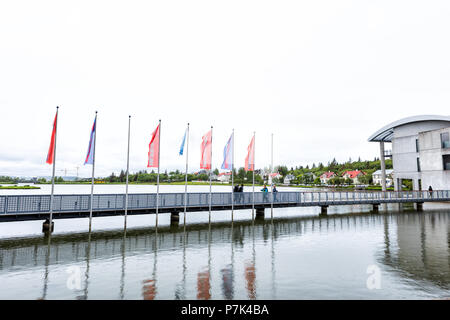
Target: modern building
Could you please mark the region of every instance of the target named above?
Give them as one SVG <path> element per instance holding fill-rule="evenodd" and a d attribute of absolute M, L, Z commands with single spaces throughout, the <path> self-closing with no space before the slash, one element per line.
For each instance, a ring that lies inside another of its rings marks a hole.
<path fill-rule="evenodd" d="M 378 185 L 382 185 L 382 172 L 381 170 L 377 170 L 372 174 L 373 184 Z M 386 179 L 385 179 L 387 187 L 388 187 L 392 186 L 393 182 L 393 169 L 389 169 L 387 170 L 386 171 Z"/>
<path fill-rule="evenodd" d="M 380 142 L 380 154 L 383 190 L 386 190 L 386 180 L 385 157 L 392 157 L 393 167 L 394 172 L 393 177 L 395 190 L 400 190 L 402 184 L 402 180 L 412 180 L 414 190 L 427 190 L 430 185 L 435 190 L 450 190 L 450 116 L 428 115 L 421 115 L 400 119 L 380 129 L 369 137 L 369 142 Z M 392 143 L 392 152 L 385 152 L 385 143 Z"/>

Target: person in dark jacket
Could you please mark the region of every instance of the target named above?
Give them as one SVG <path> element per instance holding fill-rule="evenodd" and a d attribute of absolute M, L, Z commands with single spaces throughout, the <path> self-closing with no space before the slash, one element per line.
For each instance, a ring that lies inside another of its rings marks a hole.
<path fill-rule="evenodd" d="M 431 184 L 428 189 L 430 197 L 432 197 L 432 194 L 433 190 L 431 186 Z"/>
<path fill-rule="evenodd" d="M 244 186 L 242 183 L 241 186 L 240 186 L 238 191 L 239 193 L 243 193 L 243 190 Z M 239 202 L 242 203 L 243 203 L 243 196 L 244 198 L 243 194 L 240 194 L 239 197 Z"/>

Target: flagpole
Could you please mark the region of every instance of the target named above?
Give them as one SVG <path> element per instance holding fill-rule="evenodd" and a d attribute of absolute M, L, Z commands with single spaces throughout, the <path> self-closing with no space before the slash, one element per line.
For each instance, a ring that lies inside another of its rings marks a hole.
<path fill-rule="evenodd" d="M 232 187 L 232 211 L 231 209 L 232 217 L 232 221 L 233 223 L 234 215 L 234 129 L 233 127 L 232 134 L 232 164 L 231 169 Z"/>
<path fill-rule="evenodd" d="M 186 156 L 186 160 L 185 179 L 185 190 L 184 209 L 184 229 L 186 225 L 186 218 L 187 200 L 187 190 L 188 172 L 188 164 L 189 146 L 189 122 L 187 125 L 187 137 Z"/>
<path fill-rule="evenodd" d="M 91 232 L 92 222 L 93 201 L 93 199 L 94 181 L 95 159 L 96 141 L 97 129 L 97 122 L 96 124 L 97 116 L 97 110 L 95 113 L 95 121 L 94 119 L 95 127 L 94 139 L 93 158 L 92 169 L 91 186 L 90 205 L 89 227 L 89 232 Z"/>
<path fill-rule="evenodd" d="M 128 139 L 127 158 L 127 162 L 126 181 L 126 186 L 125 205 L 124 225 L 124 229 L 126 230 L 127 224 L 127 220 L 128 200 L 128 194 L 129 174 L 129 163 L 130 143 L 130 129 L 131 119 L 131 115 L 129 115 L 128 135 Z"/>
<path fill-rule="evenodd" d="M 55 172 L 56 152 L 57 131 L 58 114 L 59 110 L 59 105 L 55 108 L 57 109 L 56 113 L 55 134 L 53 150 L 53 158 L 52 179 L 51 195 L 50 204 L 50 209 L 49 230 L 50 235 L 52 232 L 52 218 L 53 212 L 54 192 Z"/>
<path fill-rule="evenodd" d="M 270 177 L 272 177 L 273 169 L 273 132 L 271 135 L 271 164 Z M 272 178 L 270 178 L 271 186 L 272 190 L 271 213 L 271 217 L 273 220 L 273 210 L 274 196 L 273 189 L 274 191 Z"/>
<path fill-rule="evenodd" d="M 209 206 L 209 223 L 211 223 L 211 213 L 212 195 L 212 181 L 211 177 L 212 169 L 212 148 L 213 130 L 213 126 L 211 126 L 211 138 L 210 155 L 210 177 L 209 175 L 210 181 L 210 189 Z"/>
<path fill-rule="evenodd" d="M 156 229 L 158 226 L 158 220 L 159 202 L 159 193 L 160 175 L 160 145 L 161 127 L 161 120 L 159 120 L 159 124 L 158 143 L 158 164 L 157 183 L 157 190 L 156 209 Z"/>
<path fill-rule="evenodd" d="M 255 183 L 255 133 L 254 131 L 253 142 L 253 154 L 252 158 L 253 162 L 253 177 L 252 190 L 253 194 L 252 211 L 252 221 L 254 221 L 254 213 L 255 195 L 254 191 Z"/>

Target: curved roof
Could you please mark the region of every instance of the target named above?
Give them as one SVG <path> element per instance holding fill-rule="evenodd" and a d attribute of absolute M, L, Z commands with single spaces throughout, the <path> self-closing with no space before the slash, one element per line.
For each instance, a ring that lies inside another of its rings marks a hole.
<path fill-rule="evenodd" d="M 369 142 L 379 142 L 383 141 L 386 142 L 391 142 L 393 136 L 394 128 L 404 125 L 417 122 L 430 121 L 446 121 L 450 122 L 450 116 L 430 115 L 419 115 L 417 116 L 413 116 L 404 118 L 396 121 L 380 129 L 370 136 L 368 139 Z"/>

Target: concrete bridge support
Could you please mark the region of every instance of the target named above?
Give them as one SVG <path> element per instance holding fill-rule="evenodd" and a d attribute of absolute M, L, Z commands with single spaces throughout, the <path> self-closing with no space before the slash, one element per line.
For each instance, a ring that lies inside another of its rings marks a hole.
<path fill-rule="evenodd" d="M 379 213 L 379 205 L 381 204 L 373 204 L 373 208 L 372 212 L 375 213 Z"/>
<path fill-rule="evenodd" d="M 328 206 L 326 205 L 322 206 L 321 207 L 321 211 L 320 215 L 323 216 L 327 216 Z"/>
<path fill-rule="evenodd" d="M 50 223 L 49 219 L 46 219 L 43 224 L 42 227 L 42 232 L 45 233 L 52 233 L 54 230 L 54 221 L 52 221 L 51 232 L 50 229 Z"/>
<path fill-rule="evenodd" d="M 173 226 L 178 226 L 179 224 L 179 212 L 172 212 L 170 218 L 170 225 Z"/>
<path fill-rule="evenodd" d="M 423 211 L 423 202 L 418 202 L 417 204 L 416 202 L 416 207 L 417 211 Z"/>
<path fill-rule="evenodd" d="M 382 180 L 381 183 L 382 187 L 382 191 L 385 192 L 386 190 L 386 173 L 385 158 L 385 154 L 384 141 L 380 141 L 380 159 Z"/>
<path fill-rule="evenodd" d="M 261 208 L 255 208 L 256 210 L 256 218 L 260 218 L 264 219 L 265 211 L 266 210 L 262 207 L 263 208 L 259 207 Z"/>

